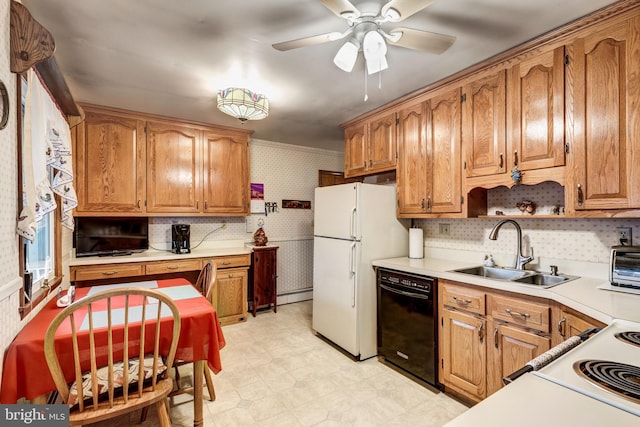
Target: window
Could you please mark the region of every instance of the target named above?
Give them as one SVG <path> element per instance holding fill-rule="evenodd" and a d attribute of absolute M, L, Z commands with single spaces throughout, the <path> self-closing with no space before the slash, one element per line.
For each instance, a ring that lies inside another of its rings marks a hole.
<path fill-rule="evenodd" d="M 55 287 L 61 282 L 61 257 L 60 250 L 61 230 L 59 224 L 59 207 L 54 211 L 45 214 L 36 224 L 35 237 L 33 243 L 24 238 L 20 239 L 23 250 L 20 255 L 20 262 L 21 270 L 24 276 L 31 275 L 31 281 L 25 280 L 25 286 L 21 295 L 21 315 L 26 315 L 37 304 Z M 32 160 L 22 156 L 26 153 L 23 148 L 24 140 L 24 130 L 25 98 L 27 90 L 27 80 L 25 75 L 18 79 L 17 88 L 18 97 L 21 107 L 21 112 L 18 116 L 18 132 L 19 150 L 18 154 L 19 170 L 19 192 L 24 195 L 25 169 L 24 165 Z M 26 202 L 22 198 L 19 208 L 21 211 Z M 55 196 L 56 203 L 60 206 L 60 197 Z M 49 170 L 50 180 L 54 171 Z"/>

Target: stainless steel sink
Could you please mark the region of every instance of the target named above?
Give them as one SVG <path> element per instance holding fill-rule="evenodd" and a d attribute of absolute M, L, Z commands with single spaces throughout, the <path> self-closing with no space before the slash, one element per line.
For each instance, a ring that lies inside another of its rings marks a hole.
<path fill-rule="evenodd" d="M 553 275 L 541 273 L 537 273 L 532 275 L 531 275 L 512 280 L 512 281 L 525 284 L 539 286 L 545 288 L 547 288 L 578 278 L 574 276 L 560 275 Z"/>
<path fill-rule="evenodd" d="M 527 270 L 520 270 L 512 268 L 479 266 L 473 267 L 453 270 L 453 272 L 472 275 L 482 277 L 499 280 L 509 281 L 516 283 L 545 288 L 549 288 L 556 285 L 579 278 L 576 276 L 562 275 L 555 275 Z"/>
<path fill-rule="evenodd" d="M 475 267 L 454 270 L 454 272 L 495 279 L 506 280 L 513 280 L 523 278 L 536 273 L 529 271 L 498 267 L 477 266 Z"/>

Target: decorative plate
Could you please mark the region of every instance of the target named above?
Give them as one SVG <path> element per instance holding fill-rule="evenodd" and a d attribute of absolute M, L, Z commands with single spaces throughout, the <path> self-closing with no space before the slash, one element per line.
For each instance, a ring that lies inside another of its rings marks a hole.
<path fill-rule="evenodd" d="M 8 123 L 9 113 L 9 96 L 5 84 L 0 80 L 0 97 L 2 98 L 0 101 L 0 129 L 4 129 Z"/>

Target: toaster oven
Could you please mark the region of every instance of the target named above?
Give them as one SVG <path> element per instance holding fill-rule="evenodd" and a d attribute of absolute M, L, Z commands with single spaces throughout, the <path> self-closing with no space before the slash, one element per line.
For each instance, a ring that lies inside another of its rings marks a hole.
<path fill-rule="evenodd" d="M 611 249 L 610 270 L 610 282 L 612 286 L 627 287 L 640 289 L 640 247 L 636 246 L 616 246 Z"/>

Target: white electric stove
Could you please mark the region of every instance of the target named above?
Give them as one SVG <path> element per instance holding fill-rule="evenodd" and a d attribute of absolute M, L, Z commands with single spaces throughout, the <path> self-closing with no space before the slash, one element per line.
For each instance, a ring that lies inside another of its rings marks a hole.
<path fill-rule="evenodd" d="M 640 417 L 640 324 L 621 320 L 614 320 L 611 324 L 564 355 L 538 371 L 531 373 L 534 375 L 586 396 Z"/>

